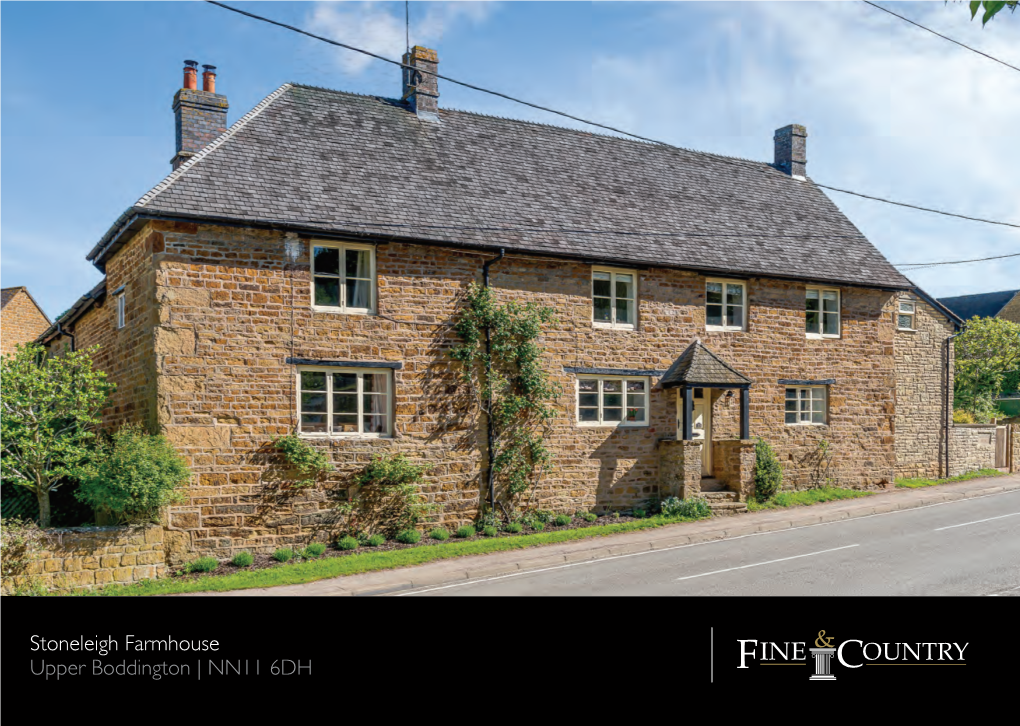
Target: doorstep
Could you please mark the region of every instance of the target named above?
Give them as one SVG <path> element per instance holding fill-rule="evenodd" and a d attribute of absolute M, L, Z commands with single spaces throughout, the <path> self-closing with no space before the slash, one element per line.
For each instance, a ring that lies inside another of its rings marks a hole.
<path fill-rule="evenodd" d="M 917 489 L 896 489 L 857 499 L 832 501 L 814 505 L 745 513 L 741 515 L 668 525 L 657 528 L 504 552 L 470 555 L 408 567 L 321 580 L 304 584 L 221 592 L 199 592 L 186 595 L 249 596 L 308 596 L 387 595 L 422 587 L 442 585 L 526 571 L 535 571 L 565 564 L 648 551 L 866 516 L 1020 489 L 1020 473 L 1002 477 L 978 479 Z"/>

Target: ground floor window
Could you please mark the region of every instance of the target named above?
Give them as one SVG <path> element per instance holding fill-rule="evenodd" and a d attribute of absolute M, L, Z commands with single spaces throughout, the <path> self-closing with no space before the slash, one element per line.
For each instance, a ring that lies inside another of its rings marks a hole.
<path fill-rule="evenodd" d="M 609 377 L 580 377 L 577 382 L 577 421 L 580 426 L 642 426 L 648 424 L 648 396 L 649 384 L 647 378 Z"/>
<path fill-rule="evenodd" d="M 825 386 L 814 386 L 810 387 L 786 387 L 785 408 L 785 423 L 789 425 L 804 424 L 825 424 L 827 420 L 827 392 Z"/>
<path fill-rule="evenodd" d="M 299 429 L 303 434 L 389 436 L 392 432 L 392 388 L 389 370 L 355 369 L 300 368 L 298 374 L 300 424 Z"/>

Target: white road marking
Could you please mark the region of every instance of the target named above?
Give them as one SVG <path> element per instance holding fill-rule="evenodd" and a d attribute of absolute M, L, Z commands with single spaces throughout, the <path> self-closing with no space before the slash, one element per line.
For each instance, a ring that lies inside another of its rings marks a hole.
<path fill-rule="evenodd" d="M 493 577 L 474 579 L 428 588 L 410 590 L 393 594 L 393 596 L 400 597 L 459 587 L 484 583 L 508 578 L 586 565 L 590 565 L 617 559 L 653 554 L 691 547 L 730 541 L 750 537 L 777 534 L 802 529 L 846 523 L 863 519 L 892 514 L 897 514 L 950 504 L 971 501 L 1006 494 L 1020 493 L 1020 490 L 1014 489 L 966 498 L 945 501 L 916 507 L 847 518 L 833 521 L 747 534 L 734 537 L 714 539 L 703 542 L 680 545 L 643 551 L 621 555 L 599 558 L 544 568 L 527 570 Z"/>
<path fill-rule="evenodd" d="M 688 580 L 738 570 L 792 560 L 842 550 L 859 546 L 859 543 L 846 546 L 820 551 L 792 556 L 764 562 L 745 565 L 694 575 L 676 578 L 676 581 Z"/>
<path fill-rule="evenodd" d="M 1020 515 L 1020 512 L 1013 513 L 969 522 L 951 525 L 935 529 L 934 531 L 940 531 L 953 528 L 967 526 L 974 524 L 986 522 L 1000 519 Z"/>

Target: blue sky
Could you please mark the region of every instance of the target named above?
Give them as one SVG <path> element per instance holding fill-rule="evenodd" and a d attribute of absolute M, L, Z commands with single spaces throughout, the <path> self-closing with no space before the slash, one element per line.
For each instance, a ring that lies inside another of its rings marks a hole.
<path fill-rule="evenodd" d="M 975 216 L 1020 222 L 1020 147 L 1011 131 L 1020 115 L 1020 75 L 859 2 L 515 3 L 411 3 L 411 41 L 439 49 L 442 73 L 689 148 L 771 162 L 773 130 L 792 122 L 808 127 L 808 174 L 819 182 Z M 172 96 L 180 86 L 184 58 L 219 66 L 218 91 L 229 96 L 231 123 L 286 80 L 391 97 L 400 94 L 398 69 L 200 2 L 27 3 L 0 2 L 2 217 L 0 221 L 0 271 L 3 286 L 26 285 L 51 316 L 60 313 L 101 278 L 84 257 L 118 215 L 167 174 L 174 147 Z M 830 196 L 893 263 L 952 260 L 1020 252 L 1020 231 L 910 211 L 831 192 Z M 404 3 L 258 3 L 235 3 L 240 7 L 396 58 L 404 49 Z M 961 3 L 886 3 L 888 8 L 1020 66 L 1020 15 L 1003 14 L 983 29 Z M 937 297 L 1020 287 L 1020 258 L 909 272 L 912 279 Z M 576 123 L 445 83 L 440 104 L 449 107 L 570 126 Z"/>

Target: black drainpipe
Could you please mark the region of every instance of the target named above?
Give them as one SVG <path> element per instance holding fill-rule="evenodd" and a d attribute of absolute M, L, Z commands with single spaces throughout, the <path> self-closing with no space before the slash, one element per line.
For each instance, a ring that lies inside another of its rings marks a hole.
<path fill-rule="evenodd" d="M 950 373 L 950 355 L 952 340 L 960 335 L 965 331 L 962 327 L 958 332 L 950 336 L 945 339 L 945 392 L 944 396 L 945 404 L 944 430 L 945 452 L 945 462 L 944 477 L 948 478 L 950 474 L 950 427 L 952 420 L 952 397 L 955 391 L 951 388 Z"/>
<path fill-rule="evenodd" d="M 56 323 L 57 329 L 56 334 L 62 336 L 66 336 L 70 338 L 71 346 L 70 351 L 73 352 L 75 351 L 75 336 L 69 332 L 62 329 L 62 325 L 59 321 Z"/>
<path fill-rule="evenodd" d="M 491 413 L 492 405 L 491 384 L 488 397 L 487 428 L 487 442 L 488 464 L 487 478 L 490 512 L 494 514 L 496 510 L 495 505 L 494 477 L 493 462 L 493 430 Z M 486 359 L 486 384 L 490 383 L 491 364 L 490 360 L 491 350 L 491 329 L 487 325 L 485 333 Z M 485 261 L 483 265 L 483 287 L 488 289 L 490 280 L 489 275 L 489 269 L 492 264 L 501 260 L 505 257 L 505 250 L 501 247 L 499 257 Z"/>

